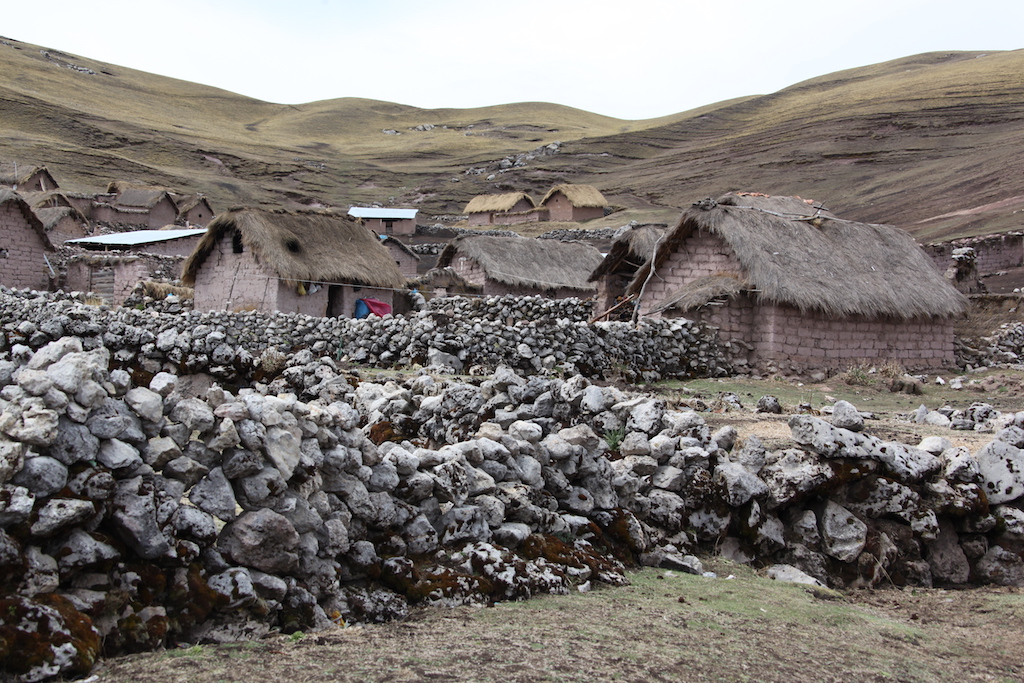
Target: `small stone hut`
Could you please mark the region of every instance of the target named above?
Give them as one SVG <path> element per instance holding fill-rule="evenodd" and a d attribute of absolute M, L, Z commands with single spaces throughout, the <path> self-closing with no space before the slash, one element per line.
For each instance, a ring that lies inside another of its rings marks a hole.
<path fill-rule="evenodd" d="M 0 232 L 4 237 L 0 245 L 0 284 L 14 288 L 28 288 L 47 291 L 55 274 L 46 256 L 53 252 L 54 248 L 46 232 L 44 225 L 22 196 L 10 189 L 0 189 Z"/>
<path fill-rule="evenodd" d="M 464 210 L 468 217 L 469 226 L 509 225 L 540 220 L 542 212 L 536 211 L 536 203 L 527 193 L 521 192 L 492 195 L 479 195 L 470 200 Z"/>
<path fill-rule="evenodd" d="M 635 276 L 638 269 L 653 255 L 655 246 L 668 227 L 664 224 L 645 224 L 628 226 L 615 238 L 609 251 L 599 266 L 590 274 L 589 281 L 597 284 L 597 300 L 595 310 L 599 312 L 606 311 L 616 304 L 616 300 L 622 297 Z"/>
<path fill-rule="evenodd" d="M 447 245 L 438 259 L 437 268 L 450 267 L 468 283 L 481 286 L 483 295 L 545 296 L 549 298 L 592 297 L 597 287 L 586 279 L 602 260 L 601 253 L 592 246 L 579 242 L 533 239 L 529 238 L 479 235 L 458 237 Z"/>
<path fill-rule="evenodd" d="M 540 207 L 546 210 L 550 221 L 571 221 L 580 222 L 602 217 L 608 204 L 601 192 L 591 185 L 579 184 L 560 184 L 549 190 L 540 203 Z"/>
<path fill-rule="evenodd" d="M 361 220 L 366 227 L 378 234 L 395 235 L 413 235 L 416 231 L 416 216 L 419 210 L 413 209 L 381 208 L 371 207 L 351 207 L 348 212 L 349 216 Z"/>
<path fill-rule="evenodd" d="M 683 316 L 717 326 L 721 340 L 731 349 L 738 365 L 748 364 L 762 370 L 802 374 L 822 370 L 841 370 L 856 364 L 895 361 L 910 369 L 936 368 L 953 364 L 953 318 L 966 308 L 966 298 L 949 285 L 909 234 L 894 227 L 846 221 L 799 198 L 730 193 L 716 201 L 707 198 L 687 209 L 662 241 L 653 260 L 641 267 L 627 292 L 640 295 L 640 313 L 664 317 Z"/>
<path fill-rule="evenodd" d="M 353 315 L 357 299 L 371 297 L 393 304 L 393 290 L 403 288 L 406 282 L 387 249 L 374 234 L 354 220 L 328 211 L 285 212 L 242 207 L 221 214 L 211 222 L 205 235 L 183 266 L 182 282 L 195 288 L 194 306 L 196 310 L 251 310 L 295 312 L 318 316 L 347 317 Z"/>

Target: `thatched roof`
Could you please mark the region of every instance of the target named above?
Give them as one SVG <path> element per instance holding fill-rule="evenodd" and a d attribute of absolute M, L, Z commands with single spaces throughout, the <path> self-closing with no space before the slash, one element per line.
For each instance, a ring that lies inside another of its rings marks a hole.
<path fill-rule="evenodd" d="M 565 195 L 572 205 L 577 208 L 604 207 L 608 205 L 608 203 L 602 194 L 594 187 L 590 185 L 578 184 L 559 184 L 549 190 L 540 203 L 541 206 L 545 205 L 553 195 L 559 192 Z"/>
<path fill-rule="evenodd" d="M 246 208 L 239 208 L 219 215 L 208 225 L 206 233 L 184 264 L 182 279 L 186 285 L 194 284 L 196 273 L 220 239 L 233 239 L 235 232 L 239 235 L 244 249 L 252 253 L 259 262 L 286 281 L 347 283 L 378 287 L 399 288 L 406 283 L 389 252 L 372 233 L 355 220 L 330 212 L 311 211 L 291 212 Z"/>
<path fill-rule="evenodd" d="M 48 237 L 44 224 L 32 209 L 30 205 L 15 191 L 8 189 L 0 189 L 0 207 L 10 203 L 21 212 L 25 219 L 38 235 L 42 241 L 45 248 L 52 251 L 54 248 Z"/>
<path fill-rule="evenodd" d="M 668 310 L 689 311 L 704 306 L 717 299 L 725 299 L 750 288 L 748 284 L 735 275 L 727 274 L 717 274 L 700 277 L 685 286 L 674 291 L 654 308 L 652 312 L 658 312 Z"/>
<path fill-rule="evenodd" d="M 719 273 L 736 277 L 760 301 L 794 306 L 803 312 L 816 311 L 833 318 L 852 316 L 910 318 L 954 315 L 964 311 L 968 301 L 945 280 L 909 234 L 894 227 L 843 220 L 796 197 L 767 197 L 763 195 L 727 194 L 715 202 L 707 199 L 684 211 L 678 223 L 663 240 L 655 258 L 655 270 L 696 231 L 719 236 L 732 251 L 743 268 L 741 273 Z M 678 302 L 700 300 L 706 293 L 681 291 L 709 284 L 692 283 L 669 296 Z M 650 262 L 640 269 L 627 291 L 634 294 L 640 290 L 650 270 Z"/>
<path fill-rule="evenodd" d="M 179 214 L 183 214 L 191 210 L 200 204 L 205 203 L 212 213 L 213 211 L 206 197 L 201 194 L 192 194 L 188 195 L 171 195 L 177 207 Z"/>
<path fill-rule="evenodd" d="M 547 289 L 568 288 L 583 291 L 594 290 L 595 286 L 587 281 L 588 275 L 601 263 L 602 257 L 599 251 L 590 245 L 579 242 L 565 242 L 527 238 L 479 235 L 458 237 L 447 245 L 439 257 L 437 264 L 439 268 L 451 266 L 456 257 L 466 257 L 475 260 L 489 278 L 507 285 Z"/>
<path fill-rule="evenodd" d="M 69 207 L 72 205 L 65 192 L 61 190 L 50 190 L 39 192 L 30 192 L 20 191 L 19 193 L 33 208 L 38 209 L 42 208 Z"/>
<path fill-rule="evenodd" d="M 441 268 L 434 268 L 415 279 L 415 283 L 421 286 L 433 288 L 457 289 L 465 293 L 472 293 L 482 291 L 482 285 L 475 284 L 468 281 L 452 267 L 445 267 Z"/>
<path fill-rule="evenodd" d="M 34 176 L 38 173 L 45 173 L 54 186 L 51 190 L 57 188 L 57 183 L 46 167 L 30 166 L 17 167 L 14 163 L 0 163 L 0 185 L 4 185 L 14 187 L 18 187 L 28 182 Z"/>
<path fill-rule="evenodd" d="M 177 211 L 177 205 L 171 196 L 166 190 L 152 189 L 125 189 L 118 194 L 116 201 L 118 205 L 125 207 L 151 209 L 161 201 L 166 198 Z"/>
<path fill-rule="evenodd" d="M 536 203 L 527 193 L 521 192 L 492 195 L 479 195 L 470 200 L 463 212 L 467 214 L 474 213 L 506 212 L 511 210 L 517 203 L 524 199 L 528 201 L 531 207 L 535 207 Z"/>
<path fill-rule="evenodd" d="M 621 270 L 634 272 L 650 258 L 658 241 L 666 231 L 664 224 L 643 224 L 629 227 L 616 238 L 601 264 L 592 272 L 588 280 L 595 281 L 606 275 Z"/>
<path fill-rule="evenodd" d="M 379 239 L 381 243 L 387 247 L 393 245 L 401 251 L 407 254 L 417 261 L 421 260 L 419 255 L 414 252 L 404 243 L 392 236 L 388 235 L 379 235 L 371 230 L 372 233 Z"/>
<path fill-rule="evenodd" d="M 76 222 L 84 225 L 88 225 L 88 220 L 83 213 L 76 208 L 69 206 L 62 206 L 35 208 L 34 212 L 43 224 L 47 231 L 51 230 L 63 219 L 67 217 L 71 218 Z"/>

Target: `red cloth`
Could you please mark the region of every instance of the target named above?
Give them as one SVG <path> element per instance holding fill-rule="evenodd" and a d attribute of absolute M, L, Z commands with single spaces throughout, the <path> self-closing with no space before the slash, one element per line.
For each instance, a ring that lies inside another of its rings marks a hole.
<path fill-rule="evenodd" d="M 392 313 L 392 306 L 389 304 L 373 298 L 364 298 L 363 301 L 369 309 L 371 313 L 380 317 Z"/>

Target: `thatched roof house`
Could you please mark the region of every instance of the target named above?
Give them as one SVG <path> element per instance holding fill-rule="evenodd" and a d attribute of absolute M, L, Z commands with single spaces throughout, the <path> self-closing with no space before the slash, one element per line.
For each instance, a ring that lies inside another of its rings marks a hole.
<path fill-rule="evenodd" d="M 172 195 L 166 189 L 146 187 L 139 187 L 115 181 L 109 184 L 106 195 L 99 195 L 93 205 L 92 217 L 95 222 L 107 224 L 141 226 L 151 229 L 156 229 L 175 223 L 179 216 L 179 210 Z"/>
<path fill-rule="evenodd" d="M 598 293 L 597 308 L 599 312 L 607 310 L 615 304 L 615 300 L 621 297 L 639 269 L 654 253 L 655 246 L 666 231 L 667 226 L 663 224 L 645 224 L 626 227 L 616 237 L 608 253 L 602 262 L 590 275 L 588 280 L 597 283 Z"/>
<path fill-rule="evenodd" d="M 201 194 L 190 194 L 186 195 L 174 194 L 172 196 L 176 204 L 180 220 L 185 223 L 202 226 L 206 226 L 214 217 L 214 212 L 206 197 Z"/>
<path fill-rule="evenodd" d="M 419 265 L 421 260 L 419 256 L 414 252 L 406 244 L 394 237 L 387 235 L 378 236 L 379 240 L 389 251 L 403 277 L 410 279 L 414 279 L 417 275 Z"/>
<path fill-rule="evenodd" d="M 534 211 L 536 204 L 529 194 L 522 192 L 491 195 L 479 195 L 470 200 L 464 210 L 468 217 L 468 223 L 472 226 L 480 226 L 497 224 L 507 225 L 539 219 L 539 214 Z"/>
<path fill-rule="evenodd" d="M 51 191 L 59 188 L 58 184 L 46 167 L 26 166 L 20 167 L 12 163 L 1 163 L 0 168 L 0 186 L 8 187 L 22 193 Z"/>
<path fill-rule="evenodd" d="M 685 211 L 660 244 L 654 259 L 639 270 L 627 293 L 642 294 L 641 313 L 666 316 L 683 315 L 716 324 L 723 342 L 733 343 L 741 361 L 796 372 L 825 368 L 843 368 L 862 361 L 894 360 L 908 367 L 936 367 L 953 362 L 952 318 L 966 309 L 966 299 L 945 281 L 910 235 L 894 227 L 841 220 L 826 210 L 795 197 L 772 197 L 756 194 L 728 194 L 716 201 L 704 200 Z"/>
<path fill-rule="evenodd" d="M 438 268 L 451 267 L 468 282 L 483 286 L 483 294 L 540 295 L 555 298 L 591 296 L 596 287 L 586 279 L 602 260 L 601 252 L 585 243 L 483 235 L 479 236 L 462 236 L 449 243 L 442 252 L 437 263 Z"/>
<path fill-rule="evenodd" d="M 44 225 L 26 201 L 15 191 L 8 189 L 0 189 L 0 232 L 4 237 L 0 247 L 0 284 L 11 287 L 45 290 L 49 288 L 54 273 L 47 259 L 47 253 L 54 250 Z"/>
<path fill-rule="evenodd" d="M 354 220 L 335 213 L 311 211 L 291 212 L 241 208 L 222 213 L 207 228 L 207 232 L 183 266 L 182 281 L 195 289 L 196 310 L 225 309 L 233 310 L 250 309 L 291 311 L 316 315 L 351 316 L 357 299 L 368 296 L 391 303 L 393 289 L 403 288 L 406 282 L 387 249 L 374 234 Z"/>
<path fill-rule="evenodd" d="M 600 191 L 591 185 L 579 184 L 562 184 L 552 187 L 540 202 L 540 206 L 548 211 L 548 219 L 552 221 L 584 221 L 603 216 L 608 203 Z"/>

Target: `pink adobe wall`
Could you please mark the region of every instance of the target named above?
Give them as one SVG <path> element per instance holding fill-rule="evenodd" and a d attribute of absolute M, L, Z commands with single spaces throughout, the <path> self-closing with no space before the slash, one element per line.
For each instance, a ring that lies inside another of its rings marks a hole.
<path fill-rule="evenodd" d="M 490 225 L 493 214 L 493 212 L 475 212 L 468 214 L 468 224 L 471 226 L 483 226 Z"/>
<path fill-rule="evenodd" d="M 397 219 L 392 221 L 392 227 L 388 229 L 384 219 L 372 218 L 363 218 L 364 226 L 380 234 L 395 235 L 411 235 L 415 234 L 415 219 Z"/>
<path fill-rule="evenodd" d="M 573 221 L 573 206 L 567 197 L 561 192 L 557 192 L 547 199 L 549 200 L 544 204 L 549 213 L 549 220 L 554 221 Z"/>
<path fill-rule="evenodd" d="M 986 275 L 1024 265 L 1024 234 L 1010 233 L 974 238 L 969 238 L 947 242 L 926 245 L 924 248 L 931 257 L 940 272 L 944 272 L 952 264 L 952 250 L 962 247 L 972 247 L 976 251 L 979 274 Z"/>
<path fill-rule="evenodd" d="M 69 239 L 76 239 L 86 236 L 86 230 L 84 225 L 73 217 L 69 215 L 60 219 L 50 230 L 48 234 L 51 243 L 55 245 L 62 244 Z"/>
<path fill-rule="evenodd" d="M 168 225 L 174 224 L 178 216 L 177 207 L 169 197 L 165 195 L 160 201 L 149 210 L 148 223 L 149 229 L 158 229 Z"/>
<path fill-rule="evenodd" d="M 530 209 L 525 211 L 516 213 L 495 213 L 493 216 L 493 224 L 498 225 L 511 225 L 529 222 L 537 222 L 547 220 L 548 213 L 546 210 Z"/>
<path fill-rule="evenodd" d="M 201 202 L 186 212 L 180 217 L 189 223 L 205 227 L 213 217 L 213 211 L 208 209 L 205 203 Z"/>
<path fill-rule="evenodd" d="M 0 232 L 4 237 L 0 248 L 0 284 L 10 287 L 48 290 L 50 282 L 49 273 L 44 256 L 47 250 L 41 237 L 36 232 L 15 202 L 6 202 L 0 206 Z"/>
<path fill-rule="evenodd" d="M 655 276 L 650 279 L 641 302 L 641 315 L 647 315 L 654 306 L 675 290 L 701 277 L 722 273 L 743 274 L 743 268 L 731 250 L 721 238 L 707 233 L 694 233 L 688 238 L 656 269 Z"/>
<path fill-rule="evenodd" d="M 417 269 L 419 264 L 418 260 L 401 248 L 393 243 L 388 243 L 387 246 L 392 257 L 396 263 L 402 276 L 408 278 L 414 278 L 417 274 Z"/>
<path fill-rule="evenodd" d="M 255 260 L 251 251 L 247 249 L 241 254 L 233 253 L 231 235 L 227 236 L 218 241 L 198 270 L 195 279 L 194 309 L 198 311 L 221 310 L 253 310 L 272 311 L 277 310 L 278 283 L 275 276 Z"/>

